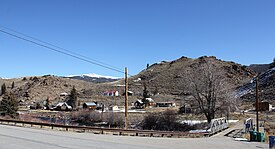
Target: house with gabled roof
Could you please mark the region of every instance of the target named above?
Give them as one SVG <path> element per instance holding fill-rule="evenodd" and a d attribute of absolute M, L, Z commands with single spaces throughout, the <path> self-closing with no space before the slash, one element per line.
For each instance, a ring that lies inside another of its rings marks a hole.
<path fill-rule="evenodd" d="M 104 96 L 117 96 L 115 97 L 119 96 L 119 92 L 115 90 L 110 90 L 103 93 Z"/>
<path fill-rule="evenodd" d="M 65 102 L 59 102 L 53 109 L 53 110 L 62 111 L 71 111 L 72 110 L 72 106 L 69 105 Z"/>

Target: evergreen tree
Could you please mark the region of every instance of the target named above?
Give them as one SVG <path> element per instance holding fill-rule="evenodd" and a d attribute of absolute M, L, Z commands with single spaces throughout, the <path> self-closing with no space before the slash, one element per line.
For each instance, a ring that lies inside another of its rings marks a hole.
<path fill-rule="evenodd" d="M 5 94 L 6 92 L 6 86 L 4 82 L 1 87 L 1 95 Z"/>
<path fill-rule="evenodd" d="M 77 102 L 77 92 L 74 86 L 73 85 L 73 89 L 72 89 L 69 97 L 70 99 L 69 100 L 69 104 L 73 107 L 71 108 L 76 108 Z"/>
<path fill-rule="evenodd" d="M 149 103 L 148 99 L 147 101 L 146 98 L 150 98 L 149 91 L 148 92 L 146 84 L 144 84 L 143 97 L 142 102 L 144 103 L 145 107 L 147 107 Z"/>
<path fill-rule="evenodd" d="M 159 94 L 158 88 L 159 87 L 155 86 L 155 89 L 153 93 L 155 95 Z"/>
<path fill-rule="evenodd" d="M 80 100 L 78 100 L 78 106 L 80 106 Z"/>
<path fill-rule="evenodd" d="M 270 69 L 275 67 L 275 58 L 274 58 L 272 63 L 270 65 Z"/>
<path fill-rule="evenodd" d="M 42 109 L 42 107 L 40 103 L 38 101 L 36 104 L 36 109 Z"/>
<path fill-rule="evenodd" d="M 147 64 L 146 69 L 150 68 L 149 67 L 149 64 Z"/>
<path fill-rule="evenodd" d="M 143 97 L 143 99 L 150 98 L 149 91 L 148 92 L 146 84 L 144 84 Z"/>
<path fill-rule="evenodd" d="M 2 101 L 0 103 L 0 111 L 5 112 L 5 114 L 11 116 L 13 118 L 15 118 L 17 115 L 18 106 L 18 102 L 14 94 L 10 93 L 6 93 L 2 99 Z"/>
<path fill-rule="evenodd" d="M 11 89 L 13 89 L 15 85 L 13 80 L 12 84 Z"/>
<path fill-rule="evenodd" d="M 49 107 L 50 103 L 49 98 L 47 98 L 46 101 L 45 106 L 46 110 L 49 110 L 51 108 Z"/>

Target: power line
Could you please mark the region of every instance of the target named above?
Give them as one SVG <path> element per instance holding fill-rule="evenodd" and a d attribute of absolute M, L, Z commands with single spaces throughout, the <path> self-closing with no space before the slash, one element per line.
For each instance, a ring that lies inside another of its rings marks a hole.
<path fill-rule="evenodd" d="M 4 30 L 0 29 L 0 33 L 1 32 L 14 37 L 31 43 L 42 47 L 62 54 L 65 55 L 81 60 L 98 66 L 114 71 L 125 74 L 123 73 L 125 72 L 121 70 L 116 67 L 110 66 L 112 65 L 105 64 L 101 62 L 94 60 L 76 53 L 54 45 L 40 40 L 34 38 L 18 32 L 14 31 L 12 31 L 22 35 L 32 39 L 34 39 L 32 40 L 19 36 Z M 36 40 L 40 42 L 40 43 L 33 41 L 34 40 Z M 7 29 L 9 28 L 3 27 Z M 47 44 L 49 45 L 44 45 Z M 57 50 L 60 49 L 62 50 Z M 11 30 L 10 28 L 9 30 Z"/>
<path fill-rule="evenodd" d="M 49 45 L 58 49 L 60 49 L 64 51 L 68 52 L 74 55 L 76 55 L 80 57 L 82 57 L 89 60 L 94 61 L 103 65 L 104 65 L 115 68 L 119 70 L 121 70 L 121 68 L 116 67 L 102 62 L 94 59 L 92 59 L 88 57 L 72 51 L 55 45 L 48 42 L 46 42 L 31 36 L 25 34 L 9 28 L 2 26 L 0 26 L 1 27 L 5 29 L 16 33 L 17 34 L 19 34 L 29 38 L 40 42 L 41 43 Z"/>

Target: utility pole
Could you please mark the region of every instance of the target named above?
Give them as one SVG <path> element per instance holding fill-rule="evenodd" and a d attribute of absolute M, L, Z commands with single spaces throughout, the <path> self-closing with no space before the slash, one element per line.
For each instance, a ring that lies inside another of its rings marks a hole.
<path fill-rule="evenodd" d="M 255 104 L 256 108 L 256 131 L 259 132 L 259 113 L 258 115 L 259 109 L 259 97 L 258 88 L 259 90 L 258 83 L 258 75 L 256 78 L 256 106 Z"/>
<path fill-rule="evenodd" d="M 125 71 L 125 129 L 128 129 L 128 69 L 126 66 Z"/>

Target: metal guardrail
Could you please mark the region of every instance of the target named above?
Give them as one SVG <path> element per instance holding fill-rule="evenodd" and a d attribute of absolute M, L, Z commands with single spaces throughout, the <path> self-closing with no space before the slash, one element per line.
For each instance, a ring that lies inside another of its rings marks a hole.
<path fill-rule="evenodd" d="M 24 127 L 24 126 L 29 125 L 32 127 L 36 126 L 40 126 L 40 128 L 46 127 L 50 127 L 52 129 L 57 128 L 61 128 L 66 130 L 64 131 L 75 130 L 86 132 L 85 131 L 96 133 L 99 134 L 109 134 L 118 135 L 137 136 L 156 137 L 173 137 L 177 138 L 188 137 L 202 137 L 209 136 L 209 133 L 207 132 L 193 133 L 189 132 L 171 131 L 161 131 L 143 130 L 127 129 L 105 128 L 94 127 L 84 126 L 78 126 L 66 125 L 49 123 L 37 122 L 31 122 L 18 120 L 4 119 L 0 119 L 0 124 L 6 124 L 10 125 L 19 126 L 18 124 L 22 124 L 20 125 Z"/>
<path fill-rule="evenodd" d="M 208 131 L 210 134 L 211 135 L 219 132 L 223 130 L 228 128 L 229 126 L 229 124 L 226 118 L 225 117 L 221 117 L 223 118 L 212 119 L 210 123 L 210 129 L 209 127 Z"/>
<path fill-rule="evenodd" d="M 248 132 L 253 130 L 253 119 L 251 118 L 247 118 L 249 119 L 244 120 L 244 129 L 245 133 L 249 133 Z"/>

